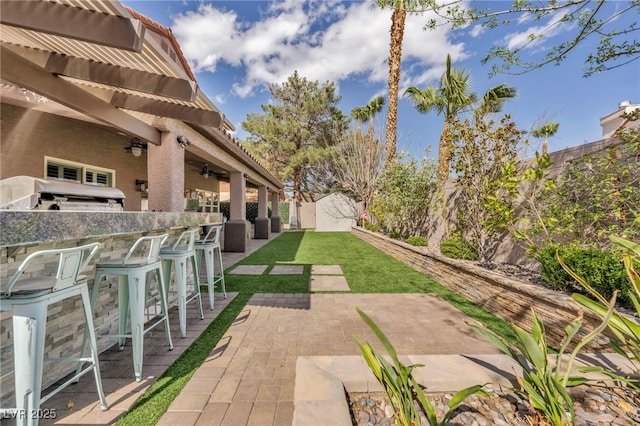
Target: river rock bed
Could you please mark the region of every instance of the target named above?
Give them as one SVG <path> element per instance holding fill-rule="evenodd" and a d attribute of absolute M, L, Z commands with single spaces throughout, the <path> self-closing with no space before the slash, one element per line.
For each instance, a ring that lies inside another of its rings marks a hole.
<path fill-rule="evenodd" d="M 489 392 L 489 396 L 473 395 L 467 398 L 454 412 L 447 424 L 459 426 L 507 426 L 550 425 L 541 414 L 533 410 L 527 399 L 510 390 L 495 390 Z M 640 424 L 640 395 L 629 388 L 614 387 L 610 388 L 594 385 L 582 385 L 568 389 L 574 400 L 575 426 L 636 425 Z M 393 410 L 384 393 L 350 393 L 348 397 L 354 426 L 390 426 L 396 424 L 393 415 Z M 426 395 L 436 410 L 438 420 L 442 419 L 447 409 L 448 402 L 454 393 L 436 393 Z M 426 417 L 422 417 L 422 425 L 428 425 Z"/>

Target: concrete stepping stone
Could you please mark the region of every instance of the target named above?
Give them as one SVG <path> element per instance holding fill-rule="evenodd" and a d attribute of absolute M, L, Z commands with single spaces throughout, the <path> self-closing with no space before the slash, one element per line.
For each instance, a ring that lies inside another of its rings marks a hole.
<path fill-rule="evenodd" d="M 314 275 L 344 275 L 340 265 L 312 265 L 311 274 Z"/>
<path fill-rule="evenodd" d="M 346 278 L 343 276 L 321 275 L 312 275 L 310 278 L 310 282 L 309 287 L 311 292 L 320 291 L 350 291 Z"/>
<path fill-rule="evenodd" d="M 304 265 L 275 265 L 270 272 L 270 275 L 300 275 L 304 273 Z"/>
<path fill-rule="evenodd" d="M 228 274 L 249 275 L 262 275 L 265 271 L 269 265 L 240 265 L 229 271 L 224 272 Z"/>

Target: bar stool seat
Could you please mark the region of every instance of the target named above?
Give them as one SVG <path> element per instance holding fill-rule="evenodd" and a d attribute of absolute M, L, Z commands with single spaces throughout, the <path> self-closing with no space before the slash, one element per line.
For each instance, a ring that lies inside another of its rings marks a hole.
<path fill-rule="evenodd" d="M 15 412 L 20 423 L 31 425 L 38 425 L 38 411 L 41 405 L 71 383 L 79 381 L 80 377 L 89 372 L 93 371 L 101 408 L 106 411 L 108 407 L 102 387 L 95 334 L 87 284 L 80 272 L 86 267 L 99 248 L 99 242 L 71 248 L 44 250 L 32 253 L 25 259 L 10 279 L 0 295 L 0 311 L 13 311 L 14 349 L 14 371 L 2 374 L 4 376 L 15 373 L 16 408 L 1 408 L 2 413 Z M 45 347 L 47 312 L 50 305 L 68 298 L 81 296 L 87 336 L 90 346 L 90 355 L 86 357 L 45 358 Z M 42 379 L 45 361 L 71 362 L 78 363 L 75 375 L 56 387 L 46 395 L 42 396 Z M 23 278 L 31 263 L 41 264 L 47 261 L 52 261 L 57 257 L 58 267 L 54 276 Z M 88 361 L 88 367 L 82 367 Z"/>
<path fill-rule="evenodd" d="M 103 261 L 97 264 L 91 303 L 95 311 L 100 284 L 104 276 L 118 276 L 118 334 L 108 334 L 97 337 L 118 337 L 120 349 L 123 350 L 127 338 L 131 339 L 133 352 L 134 372 L 136 381 L 142 380 L 142 372 L 144 352 L 144 335 L 160 324 L 164 324 L 169 350 L 173 350 L 173 345 L 170 333 L 167 298 L 159 255 L 162 245 L 168 237 L 167 233 L 162 235 L 141 237 L 133 245 L 123 259 L 111 261 Z M 155 274 L 158 285 L 158 297 L 147 298 L 151 282 L 151 274 Z M 148 312 L 148 308 L 159 303 L 161 310 L 160 314 Z M 127 321 L 130 316 L 131 331 L 127 334 Z M 150 324 L 146 324 L 147 320 L 154 319 Z M 100 328 L 109 323 L 98 326 Z"/>
<path fill-rule="evenodd" d="M 166 247 L 160 250 L 160 258 L 163 264 L 165 293 L 169 294 L 172 266 L 175 266 L 175 279 L 177 290 L 177 303 L 179 316 L 181 337 L 186 337 L 186 307 L 187 303 L 193 300 L 197 301 L 201 321 L 204 317 L 202 306 L 199 278 L 199 271 L 194 246 L 195 239 L 199 229 L 185 230 L 177 239 L 171 247 Z M 187 279 L 187 263 L 191 263 L 193 280 L 189 283 Z M 191 284 L 191 292 L 188 291 L 189 284 Z"/>
<path fill-rule="evenodd" d="M 199 266 L 204 255 L 210 305 L 210 309 L 214 310 L 214 290 L 217 283 L 221 283 L 223 294 L 225 299 L 227 298 L 224 274 L 224 269 L 222 259 L 220 238 L 223 225 L 212 226 L 208 229 L 204 238 L 195 242 L 195 246 L 197 257 L 197 262 Z M 216 260 L 219 266 L 217 274 L 215 266 Z"/>

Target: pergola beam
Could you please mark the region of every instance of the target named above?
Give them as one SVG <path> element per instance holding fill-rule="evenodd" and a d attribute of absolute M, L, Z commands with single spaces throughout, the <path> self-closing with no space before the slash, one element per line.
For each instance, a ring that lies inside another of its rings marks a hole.
<path fill-rule="evenodd" d="M 52 100 L 82 113 L 126 133 L 136 136 L 152 144 L 160 145 L 160 131 L 121 110 L 74 85 L 40 68 L 35 64 L 23 58 L 4 46 L 0 46 L 0 60 L 2 64 L 0 68 L 1 78 L 19 86 L 40 94 Z"/>
<path fill-rule="evenodd" d="M 97 44 L 136 52 L 140 51 L 143 44 L 145 27 L 141 22 L 121 16 L 111 15 L 46 1 L 41 2 L 27 1 L 8 1 L 2 3 L 2 12 L 0 16 L 0 23 L 29 30 L 61 36 Z"/>
<path fill-rule="evenodd" d="M 192 102 L 196 99 L 197 88 L 195 82 L 188 80 L 171 77 L 94 61 L 70 57 L 66 55 L 51 53 L 43 67 L 49 72 L 83 80 L 90 81 L 170 98 Z"/>
<path fill-rule="evenodd" d="M 218 112 L 176 104 L 169 102 L 160 101 L 123 93 L 115 93 L 110 102 L 114 106 L 121 108 L 179 120 L 188 123 L 219 128 L 222 123 L 222 115 Z"/>

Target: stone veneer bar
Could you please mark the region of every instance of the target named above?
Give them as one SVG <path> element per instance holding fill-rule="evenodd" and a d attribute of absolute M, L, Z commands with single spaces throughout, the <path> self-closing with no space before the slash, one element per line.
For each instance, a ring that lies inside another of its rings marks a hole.
<path fill-rule="evenodd" d="M 124 255 L 135 241 L 143 235 L 168 233 L 170 240 L 180 234 L 184 228 L 219 222 L 218 214 L 200 213 L 139 212 L 87 212 L 65 211 L 0 211 L 0 281 L 6 282 L 26 257 L 33 252 L 46 249 L 71 247 L 96 241 L 102 244 L 98 253 L 85 273 L 91 290 L 94 277 L 93 264 L 99 260 L 117 259 Z M 84 331 L 84 322 L 79 299 L 69 299 L 50 306 L 47 327 L 48 335 L 45 350 L 50 358 L 79 353 Z M 102 285 L 95 311 L 94 322 L 96 326 L 106 323 L 117 316 L 117 280 L 112 277 L 109 282 Z M 13 347 L 12 312 L 0 312 L 0 370 L 5 372 L 13 369 Z M 54 363 L 46 367 L 43 380 L 45 388 L 75 369 L 73 365 L 62 363 Z M 2 383 L 0 398 L 6 399 L 13 390 L 13 384 L 5 378 Z M 104 351 L 115 343 L 115 338 L 98 339 L 99 352 Z M 50 267 L 44 263 L 33 269 L 32 275 L 41 274 Z"/>

